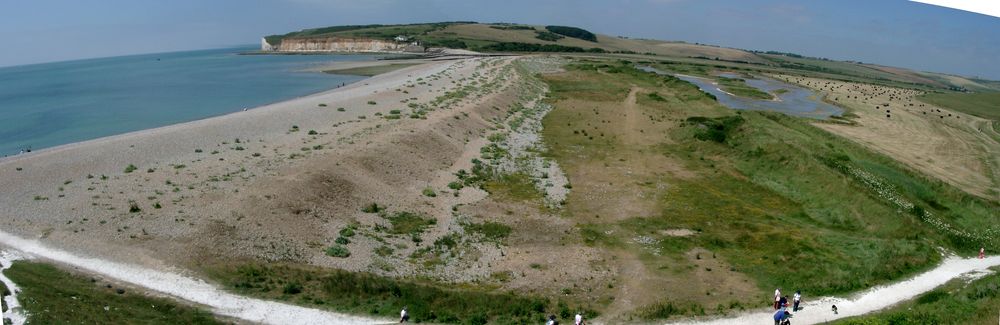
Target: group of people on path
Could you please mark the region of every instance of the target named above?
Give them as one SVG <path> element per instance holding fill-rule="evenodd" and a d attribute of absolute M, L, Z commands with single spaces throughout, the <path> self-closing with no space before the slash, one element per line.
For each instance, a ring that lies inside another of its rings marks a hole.
<path fill-rule="evenodd" d="M 776 311 L 774 315 L 774 320 L 776 325 L 789 325 L 792 314 L 787 310 L 789 302 L 788 296 L 781 294 L 780 288 L 776 288 L 774 295 L 774 304 L 773 306 Z M 793 296 L 792 301 L 792 311 L 798 312 L 801 301 L 801 291 L 797 290 Z"/>

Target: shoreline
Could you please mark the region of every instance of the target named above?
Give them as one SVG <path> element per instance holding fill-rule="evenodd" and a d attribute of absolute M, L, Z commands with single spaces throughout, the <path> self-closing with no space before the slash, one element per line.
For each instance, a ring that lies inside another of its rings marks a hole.
<path fill-rule="evenodd" d="M 336 91 L 353 89 L 360 84 L 368 85 L 366 82 L 377 76 L 365 76 L 361 79 L 344 85 L 300 96 L 279 100 L 253 107 L 247 107 L 245 111 L 235 111 L 196 119 L 188 121 L 132 131 L 80 141 L 67 143 L 23 153 L 0 157 L 0 166 L 19 160 L 49 153 L 61 151 L 79 146 L 100 143 L 135 136 L 140 136 L 155 130 L 179 128 L 189 124 L 194 125 L 205 121 L 243 114 L 257 110 L 292 102 L 314 98 L 329 94 Z M 314 73 L 325 73 L 326 68 L 333 66 L 356 64 L 366 67 L 363 63 L 370 63 L 374 66 L 379 66 L 380 59 L 375 61 L 353 61 L 329 63 L 300 71 Z M 398 70 L 420 66 L 419 64 Z"/>

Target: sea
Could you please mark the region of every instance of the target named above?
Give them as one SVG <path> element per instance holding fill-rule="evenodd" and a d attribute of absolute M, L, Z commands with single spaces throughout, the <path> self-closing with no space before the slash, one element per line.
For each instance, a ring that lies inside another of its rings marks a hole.
<path fill-rule="evenodd" d="M 0 68 L 0 157 L 15 155 L 23 151 L 37 150 L 70 143 L 212 117 L 319 92 L 364 79 L 360 76 L 326 74 L 310 69 L 330 62 L 375 60 L 381 57 L 377 55 L 240 55 L 255 49 L 251 47 L 231 48 L 125 56 L 7 67 Z"/>

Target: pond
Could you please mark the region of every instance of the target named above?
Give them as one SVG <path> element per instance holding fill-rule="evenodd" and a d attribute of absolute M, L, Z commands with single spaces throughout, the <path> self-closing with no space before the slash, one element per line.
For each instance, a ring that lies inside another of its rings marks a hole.
<path fill-rule="evenodd" d="M 826 119 L 832 116 L 839 116 L 843 113 L 843 109 L 822 101 L 820 96 L 812 90 L 773 79 L 761 77 L 749 78 L 733 73 L 718 73 L 718 76 L 726 78 L 741 78 L 745 80 L 747 85 L 772 94 L 777 98 L 770 100 L 755 99 L 735 96 L 720 89 L 715 81 L 707 78 L 678 74 L 671 75 L 696 85 L 702 90 L 715 96 L 720 103 L 732 109 L 745 110 L 773 111 L 795 116 L 819 119 Z M 671 74 L 648 66 L 638 68 L 645 71 L 667 75 Z"/>

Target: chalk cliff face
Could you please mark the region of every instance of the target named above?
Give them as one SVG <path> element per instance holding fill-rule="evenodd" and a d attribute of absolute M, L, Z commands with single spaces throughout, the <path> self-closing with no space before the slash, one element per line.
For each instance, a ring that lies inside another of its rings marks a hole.
<path fill-rule="evenodd" d="M 279 45 L 275 46 L 262 39 L 261 51 L 267 51 L 292 52 L 400 52 L 406 50 L 410 43 L 371 39 L 326 37 L 328 38 L 291 38 L 283 39 Z"/>

